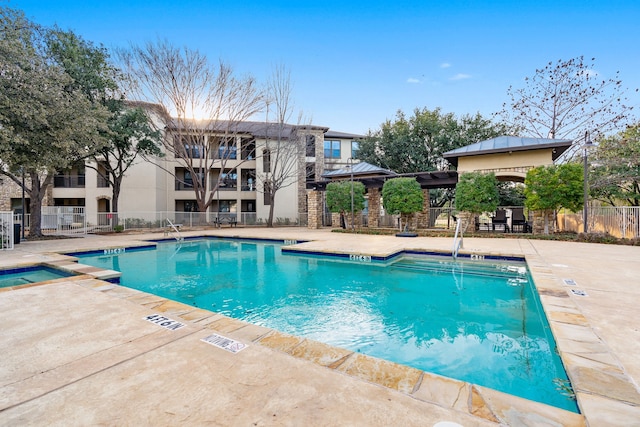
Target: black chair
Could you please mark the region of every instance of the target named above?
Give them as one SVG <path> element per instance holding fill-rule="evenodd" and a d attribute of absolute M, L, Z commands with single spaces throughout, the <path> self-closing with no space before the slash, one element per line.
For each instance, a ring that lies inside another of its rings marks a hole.
<path fill-rule="evenodd" d="M 512 228 L 513 232 L 517 232 L 528 233 L 531 229 L 528 223 L 524 214 L 523 208 L 514 208 L 512 211 Z"/>
<path fill-rule="evenodd" d="M 498 209 L 495 213 L 494 217 L 492 219 L 492 230 L 495 231 L 496 229 L 496 225 L 502 226 L 504 232 L 508 232 L 509 231 L 509 227 L 507 222 L 506 211 L 503 209 Z"/>

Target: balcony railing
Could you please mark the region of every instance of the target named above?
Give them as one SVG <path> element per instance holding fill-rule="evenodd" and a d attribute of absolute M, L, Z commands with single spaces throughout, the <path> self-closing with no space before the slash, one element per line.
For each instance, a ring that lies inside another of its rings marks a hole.
<path fill-rule="evenodd" d="M 97 181 L 97 187 L 100 188 L 108 188 L 110 185 L 108 181 L 104 178 L 102 176 L 98 176 Z"/>
<path fill-rule="evenodd" d="M 85 188 L 85 175 L 54 175 L 54 187 L 59 188 Z"/>

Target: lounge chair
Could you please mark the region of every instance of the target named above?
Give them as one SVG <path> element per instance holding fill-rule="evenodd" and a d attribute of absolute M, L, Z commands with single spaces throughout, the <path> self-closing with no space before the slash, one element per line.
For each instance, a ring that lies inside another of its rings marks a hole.
<path fill-rule="evenodd" d="M 494 217 L 492 219 L 492 230 L 495 231 L 496 229 L 496 225 L 502 226 L 504 232 L 509 232 L 509 227 L 507 222 L 506 211 L 503 209 L 498 209 L 495 213 Z"/>

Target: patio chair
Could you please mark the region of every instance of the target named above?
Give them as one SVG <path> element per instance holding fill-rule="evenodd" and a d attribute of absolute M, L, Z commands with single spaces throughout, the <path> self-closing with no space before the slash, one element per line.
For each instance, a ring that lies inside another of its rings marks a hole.
<path fill-rule="evenodd" d="M 527 233 L 530 231 L 530 227 L 524 214 L 523 208 L 513 208 L 512 211 L 512 231 L 517 232 Z"/>
<path fill-rule="evenodd" d="M 503 209 L 498 209 L 495 213 L 494 217 L 492 219 L 492 230 L 495 231 L 496 229 L 496 225 L 502 226 L 504 232 L 508 232 L 509 231 L 509 227 L 507 222 L 506 211 Z"/>

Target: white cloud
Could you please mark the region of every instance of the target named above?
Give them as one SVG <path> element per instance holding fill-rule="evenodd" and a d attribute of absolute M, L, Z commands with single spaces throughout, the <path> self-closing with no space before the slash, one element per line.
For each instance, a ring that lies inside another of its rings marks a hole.
<path fill-rule="evenodd" d="M 468 79 L 472 77 L 471 75 L 462 73 L 459 73 L 450 78 L 450 80 L 461 80 Z"/>
<path fill-rule="evenodd" d="M 443 63 L 440 66 L 440 68 L 444 68 L 442 69 L 448 68 L 452 66 L 450 63 L 445 63 L 447 62 Z"/>
<path fill-rule="evenodd" d="M 418 79 L 410 77 L 410 78 L 407 79 L 407 83 L 413 84 L 417 84 L 422 82 Z"/>
<path fill-rule="evenodd" d="M 599 73 L 595 70 L 590 69 L 586 69 L 585 72 L 586 76 L 589 78 L 594 78 L 599 76 Z"/>

